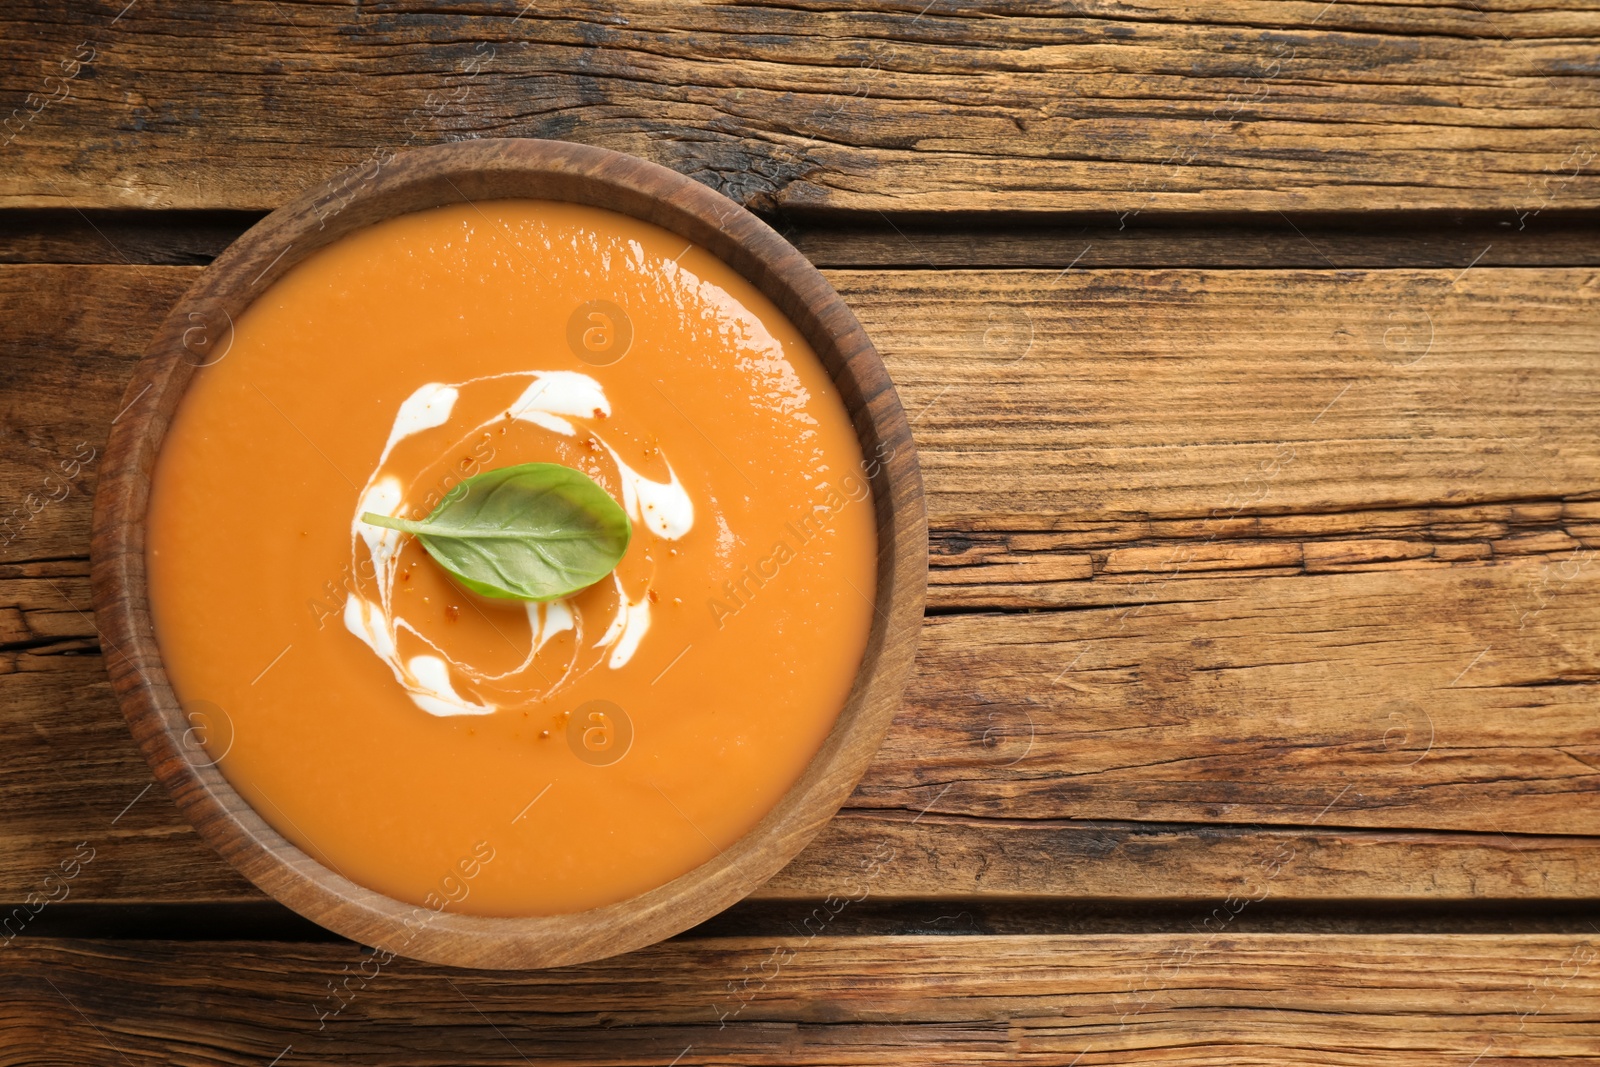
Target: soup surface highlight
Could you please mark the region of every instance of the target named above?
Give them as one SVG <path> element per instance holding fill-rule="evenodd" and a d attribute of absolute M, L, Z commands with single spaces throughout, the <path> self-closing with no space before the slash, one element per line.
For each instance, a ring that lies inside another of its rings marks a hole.
<path fill-rule="evenodd" d="M 685 874 L 749 831 L 798 777 L 834 724 L 861 662 L 874 605 L 876 530 L 860 446 L 833 381 L 794 326 L 753 286 L 703 249 L 639 219 L 580 205 L 513 199 L 445 207 L 389 220 L 342 239 L 293 268 L 208 345 L 158 456 L 147 521 L 150 603 L 166 669 L 205 752 L 267 823 L 351 881 L 423 907 L 499 917 L 567 913 L 621 901 Z M 634 531 L 625 556 L 608 578 L 570 597 L 541 604 L 481 597 L 461 589 L 411 536 L 360 522 L 363 511 L 420 520 L 464 477 L 529 461 L 559 463 L 585 472 L 629 512 Z"/>

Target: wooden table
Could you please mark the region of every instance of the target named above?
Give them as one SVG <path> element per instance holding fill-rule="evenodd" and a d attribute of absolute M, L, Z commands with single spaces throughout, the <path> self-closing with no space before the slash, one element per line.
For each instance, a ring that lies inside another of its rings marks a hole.
<path fill-rule="evenodd" d="M 483 1 L 461 4 L 37 0 L 0 9 L 4 132 L 0 161 L 0 499 L 11 517 L 0 531 L 0 900 L 23 933 L 0 939 L 0 1063 L 217 1064 L 761 1063 L 1418 1064 L 1600 1063 L 1600 373 L 1600 5 L 1593 0 L 1405 2 L 801 0 L 790 5 Z M 134 361 L 166 308 L 221 246 L 309 184 L 409 145 L 506 135 L 564 138 L 630 151 L 688 173 L 760 211 L 823 268 L 878 342 L 915 424 L 933 522 L 930 601 L 917 676 L 880 756 L 848 807 L 803 856 L 751 899 L 687 936 L 604 963 L 533 975 L 468 972 L 373 957 L 281 910 L 200 844 L 153 781 L 111 699 L 89 606 L 86 550 L 96 461 Z"/>

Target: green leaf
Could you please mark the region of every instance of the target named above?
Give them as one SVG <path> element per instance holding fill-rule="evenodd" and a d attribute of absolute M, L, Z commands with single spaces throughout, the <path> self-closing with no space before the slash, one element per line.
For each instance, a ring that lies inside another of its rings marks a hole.
<path fill-rule="evenodd" d="M 610 573 L 621 559 L 631 538 L 631 524 L 625 511 L 598 484 L 577 469 L 550 463 L 529 463 L 486 471 L 457 485 L 425 520 L 414 521 L 367 512 L 360 517 L 363 522 L 416 535 L 430 555 L 465 588 L 489 597 L 543 601 L 565 596 L 594 584 Z"/>

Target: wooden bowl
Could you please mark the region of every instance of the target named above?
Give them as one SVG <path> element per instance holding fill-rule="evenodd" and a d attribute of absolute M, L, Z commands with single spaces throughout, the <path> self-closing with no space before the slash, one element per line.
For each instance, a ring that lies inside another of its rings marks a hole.
<path fill-rule="evenodd" d="M 421 149 L 337 177 L 263 219 L 210 265 L 166 319 L 133 374 L 109 438 L 96 497 L 92 546 L 94 602 L 111 680 L 134 736 L 157 776 L 204 839 L 257 886 L 295 911 L 338 933 L 386 952 L 466 967 L 539 968 L 588 961 L 645 946 L 699 923 L 743 897 L 792 860 L 845 801 L 865 771 L 899 705 L 921 625 L 926 578 L 926 516 L 919 468 L 906 418 L 884 365 L 851 311 L 812 265 L 768 226 L 724 196 L 671 170 L 608 150 L 552 141 L 500 138 Z M 440 912 L 418 930 L 416 907 L 355 884 L 322 865 L 271 828 L 238 794 L 200 747 L 169 682 L 151 623 L 146 577 L 145 522 L 152 471 L 169 423 L 196 368 L 225 353 L 233 322 L 254 299 L 301 260 L 349 233 L 394 216 L 447 204 L 501 198 L 540 198 L 602 207 L 645 220 L 703 246 L 757 286 L 802 332 L 833 376 L 858 433 L 873 490 L 879 548 L 875 614 L 862 666 L 833 729 L 800 778 L 756 827 L 717 857 L 660 887 L 618 904 L 555 917 L 492 918 Z"/>

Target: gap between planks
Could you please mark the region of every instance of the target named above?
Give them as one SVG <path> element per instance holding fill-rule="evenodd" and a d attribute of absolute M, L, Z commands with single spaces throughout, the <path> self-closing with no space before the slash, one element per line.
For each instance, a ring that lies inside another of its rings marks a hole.
<path fill-rule="evenodd" d="M 1117 267 L 1230 269 L 1460 267 L 1474 261 L 1478 266 L 1571 267 L 1600 265 L 1600 216 L 1550 212 L 1532 227 L 1520 227 L 1501 213 L 1146 214 L 1128 222 L 1108 212 L 1019 218 L 995 213 L 928 220 L 907 212 L 871 212 L 819 221 L 769 213 L 765 219 L 820 267 L 843 269 L 1092 269 Z M 260 212 L 146 210 L 0 209 L 0 264 L 204 265 L 263 216 Z"/>

